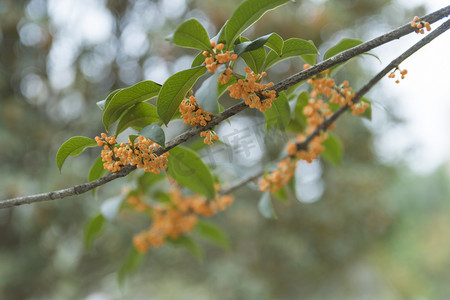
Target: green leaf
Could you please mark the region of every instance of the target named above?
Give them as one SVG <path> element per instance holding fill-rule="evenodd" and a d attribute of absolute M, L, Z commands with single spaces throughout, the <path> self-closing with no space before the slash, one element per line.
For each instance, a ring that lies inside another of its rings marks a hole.
<path fill-rule="evenodd" d="M 97 106 L 102 110 L 106 109 L 105 108 L 109 103 L 116 93 L 117 94 L 121 89 L 117 89 L 109 94 L 106 99 L 96 102 Z"/>
<path fill-rule="evenodd" d="M 246 52 L 242 53 L 240 57 L 241 57 L 252 71 L 256 73 L 259 73 L 264 64 L 264 62 L 266 58 L 266 53 L 264 49 L 260 48 L 249 52 Z"/>
<path fill-rule="evenodd" d="M 233 44 L 237 37 L 249 27 L 263 16 L 266 12 L 286 3 L 290 0 L 248 0 L 240 4 L 227 22 L 225 27 L 220 36 L 218 40 L 225 40 L 229 50 L 229 46 Z"/>
<path fill-rule="evenodd" d="M 144 172 L 137 180 L 138 184 L 138 188 L 144 193 L 146 193 L 147 189 L 154 185 L 155 183 L 165 179 L 165 175 L 162 173 L 157 174 L 149 172 Z"/>
<path fill-rule="evenodd" d="M 301 58 L 308 64 L 312 66 L 313 65 L 316 63 L 317 55 L 315 54 L 309 54 L 307 55 L 301 55 Z"/>
<path fill-rule="evenodd" d="M 165 146 L 165 134 L 161 127 L 156 124 L 152 124 L 145 127 L 141 130 L 139 131 L 138 135 L 149 139 L 158 144 L 162 147 L 164 148 Z"/>
<path fill-rule="evenodd" d="M 229 246 L 229 242 L 227 237 L 224 233 L 218 226 L 213 223 L 205 221 L 199 220 L 196 226 L 196 230 L 201 236 L 209 241 L 214 244 L 221 247 L 226 248 Z"/>
<path fill-rule="evenodd" d="M 288 199 L 288 195 L 285 187 L 280 188 L 277 192 L 273 194 L 274 198 L 280 201 L 286 202 Z"/>
<path fill-rule="evenodd" d="M 211 199 L 215 199 L 215 192 L 213 178 L 209 169 L 195 152 L 187 148 L 179 146 L 168 151 L 170 154 L 168 158 L 168 174 L 172 176 L 176 181 L 192 190 L 193 191 L 206 196 Z"/>
<path fill-rule="evenodd" d="M 163 122 L 167 125 L 170 120 L 175 113 L 179 108 L 181 102 L 201 75 L 202 75 L 206 72 L 206 68 L 204 66 L 200 66 L 185 70 L 179 72 L 175 74 L 168 78 L 161 88 L 158 98 L 157 103 L 157 110 L 158 114 Z"/>
<path fill-rule="evenodd" d="M 204 257 L 203 251 L 193 239 L 185 235 L 183 235 L 176 239 L 168 239 L 167 241 L 172 244 L 178 246 L 179 246 L 184 248 L 200 261 L 203 261 Z"/>
<path fill-rule="evenodd" d="M 106 171 L 103 166 L 103 161 L 101 156 L 99 156 L 95 161 L 92 166 L 89 172 L 88 179 L 90 181 L 92 181 L 102 177 L 106 172 Z"/>
<path fill-rule="evenodd" d="M 203 65 L 204 62 L 206 57 L 203 55 L 203 51 L 202 51 L 196 56 L 195 57 L 191 65 L 191 69 L 192 68 Z"/>
<path fill-rule="evenodd" d="M 136 271 L 137 268 L 141 262 L 144 256 L 144 255 L 138 252 L 135 248 L 136 247 L 131 247 L 125 260 L 117 274 L 118 275 L 117 280 L 118 278 L 119 285 L 123 285 L 125 278 L 129 275 Z"/>
<path fill-rule="evenodd" d="M 325 60 L 339 53 L 354 47 L 362 43 L 363 43 L 363 41 L 352 39 L 343 38 L 339 43 L 327 50 L 325 54 L 324 55 L 324 60 Z"/>
<path fill-rule="evenodd" d="M 174 44 L 182 47 L 198 49 L 209 51 L 213 51 L 212 50 L 209 37 L 206 30 L 198 20 L 192 18 L 182 23 L 176 30 L 173 36 L 173 42 Z"/>
<path fill-rule="evenodd" d="M 296 103 L 294 109 L 294 117 L 289 124 L 287 128 L 287 130 L 295 132 L 303 132 L 307 125 L 306 118 L 306 117 L 303 113 L 303 109 L 309 102 L 309 96 L 308 92 L 304 91 L 297 97 Z"/>
<path fill-rule="evenodd" d="M 105 220 L 102 214 L 98 214 L 98 215 L 94 217 L 85 225 L 84 234 L 84 243 L 86 248 L 89 249 L 91 245 L 95 238 L 96 238 L 101 234 Z"/>
<path fill-rule="evenodd" d="M 276 33 L 272 33 L 267 35 L 263 36 L 252 41 L 246 41 L 239 44 L 234 48 L 234 53 L 238 55 L 238 56 L 245 52 L 253 51 L 262 47 L 265 45 L 272 49 L 280 56 L 282 52 L 283 43 L 283 39 Z"/>
<path fill-rule="evenodd" d="M 331 133 L 328 133 L 329 137 L 322 143 L 325 148 L 321 155 L 324 158 L 328 161 L 334 164 L 338 165 L 342 162 L 343 150 L 342 144 L 337 136 Z"/>
<path fill-rule="evenodd" d="M 140 102 L 131 107 L 120 119 L 119 123 L 116 130 L 116 135 L 118 135 L 126 129 L 130 127 L 135 127 L 142 128 L 152 123 L 160 121 L 159 117 L 157 113 L 156 107 L 146 102 Z"/>
<path fill-rule="evenodd" d="M 217 99 L 218 97 L 218 79 L 221 73 L 226 69 L 222 65 L 217 71 L 205 80 L 195 94 L 196 99 L 199 105 L 207 112 L 215 114 L 219 112 Z"/>
<path fill-rule="evenodd" d="M 273 208 L 271 201 L 269 192 L 264 192 L 261 197 L 258 204 L 258 208 L 261 214 L 266 218 L 272 219 L 276 219 L 277 217 Z"/>
<path fill-rule="evenodd" d="M 284 92 L 281 92 L 276 100 L 272 102 L 272 106 L 264 112 L 266 120 L 267 128 L 276 127 L 284 130 L 288 124 L 290 120 L 290 109 L 288 100 Z"/>
<path fill-rule="evenodd" d="M 68 156 L 75 156 L 81 153 L 85 148 L 90 147 L 94 147 L 98 144 L 93 140 L 87 137 L 80 136 L 76 136 L 69 139 L 61 145 L 57 153 L 56 158 L 56 162 L 60 172 L 63 165 L 65 161 Z"/>
<path fill-rule="evenodd" d="M 117 92 L 112 98 L 108 105 L 107 105 L 103 115 L 103 123 L 107 131 L 108 131 L 111 124 L 118 120 L 121 115 L 129 108 L 137 103 L 150 99 L 156 96 L 161 89 L 160 85 L 152 81 L 142 81 L 128 88 L 123 89 Z"/>
<path fill-rule="evenodd" d="M 314 45 L 312 41 L 308 41 L 296 38 L 292 38 L 285 41 L 283 47 L 282 51 L 282 55 L 280 56 L 273 50 L 269 52 L 265 61 L 264 70 L 268 69 L 277 63 L 288 58 L 292 57 L 301 56 L 307 54 L 318 54 L 318 50 Z"/>

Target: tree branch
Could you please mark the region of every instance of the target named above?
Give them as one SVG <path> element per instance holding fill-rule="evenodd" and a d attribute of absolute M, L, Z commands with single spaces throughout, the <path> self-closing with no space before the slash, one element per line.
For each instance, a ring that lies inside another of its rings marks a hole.
<path fill-rule="evenodd" d="M 413 32 L 415 29 L 408 24 L 401 27 L 381 36 L 340 53 L 305 70 L 291 76 L 274 85 L 272 89 L 278 93 L 329 68 L 346 61 L 358 55 Z M 9 199 L 0 201 L 0 209 L 43 201 L 59 199 L 74 195 L 79 195 L 120 177 L 124 177 L 137 168 L 134 166 L 126 166 L 116 173 L 110 173 L 103 177 L 93 181 L 74 186 L 69 188 L 51 192 Z M 176 137 L 167 143 L 166 148 L 160 148 L 156 149 L 155 154 L 160 155 L 179 145 L 204 130 L 212 128 L 223 121 L 247 108 L 244 101 L 227 109 L 217 116 L 213 117 L 211 121 L 204 127 L 198 126 L 190 129 Z M 302 143 L 300 147 L 306 147 L 312 138 L 324 130 L 340 116 L 348 107 L 344 106 L 336 112 Z M 430 24 L 449 15 L 450 13 L 450 5 L 421 18 L 421 20 L 428 21 Z M 379 79 L 363 92 L 359 97 L 370 89 Z M 441 27 L 426 36 L 429 37 Z M 358 98 L 355 97 L 354 101 Z"/>
<path fill-rule="evenodd" d="M 450 19 L 440 26 L 411 47 L 402 54 L 392 61 L 381 71 L 376 75 L 365 85 L 355 93 L 355 96 L 352 100 L 353 104 L 359 102 L 364 95 L 389 72 L 414 53 L 450 28 Z M 313 138 L 317 136 L 322 132 L 326 131 L 340 116 L 351 107 L 347 104 L 346 104 L 335 112 L 319 126 L 317 127 L 315 131 L 308 136 L 303 142 L 297 144 L 297 150 L 306 150 Z M 223 195 L 231 193 L 250 182 L 255 180 L 264 174 L 264 170 L 256 173 L 240 181 L 225 189 L 220 190 L 219 193 Z M 286 158 L 288 156 L 284 156 L 282 159 Z"/>

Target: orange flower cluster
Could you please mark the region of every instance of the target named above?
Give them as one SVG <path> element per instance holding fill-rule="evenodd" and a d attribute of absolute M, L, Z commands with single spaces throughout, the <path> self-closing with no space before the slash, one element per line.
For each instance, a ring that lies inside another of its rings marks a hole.
<path fill-rule="evenodd" d="M 155 149 L 159 147 L 158 144 L 144 137 L 140 136 L 138 137 L 138 141 L 134 143 L 129 142 L 128 144 L 122 143 L 116 148 L 116 140 L 114 136 L 109 137 L 103 132 L 100 137 L 96 137 L 95 140 L 99 146 L 103 146 L 104 148 L 101 153 L 102 159 L 104 163 L 102 167 L 111 172 L 118 172 L 121 168 L 129 163 L 143 169 L 147 172 L 151 172 L 156 174 L 160 174 L 160 169 L 165 169 L 169 153 L 165 153 L 159 156 L 153 153 Z"/>
<path fill-rule="evenodd" d="M 208 200 L 204 197 L 198 195 L 190 196 L 183 196 L 178 188 L 174 187 L 169 194 L 172 200 L 171 204 L 158 204 L 152 207 L 148 210 L 152 219 L 152 223 L 150 229 L 137 234 L 133 239 L 133 243 L 137 250 L 142 253 L 146 252 L 151 248 L 158 247 L 164 244 L 167 239 L 177 239 L 183 234 L 192 231 L 198 220 L 198 216 L 210 217 L 221 211 L 225 210 L 233 201 L 233 196 L 229 195 L 220 197 L 217 195 L 215 201 Z M 136 210 L 139 204 L 134 206 Z M 132 202 L 137 201 L 133 198 Z"/>
<path fill-rule="evenodd" d="M 232 75 L 232 70 L 229 68 L 228 68 L 222 73 L 221 73 L 218 79 L 218 82 L 222 84 L 226 84 L 228 82 Z"/>
<path fill-rule="evenodd" d="M 211 120 L 211 114 L 202 109 L 198 104 L 194 96 L 190 96 L 189 98 L 186 98 L 180 103 L 179 110 L 183 119 L 184 119 L 184 124 L 189 125 L 196 126 L 200 124 L 202 126 L 206 126 L 207 122 Z"/>
<path fill-rule="evenodd" d="M 211 72 L 215 72 L 219 66 L 226 63 L 230 61 L 234 61 L 237 59 L 237 55 L 233 54 L 231 55 L 229 51 L 223 51 L 224 47 L 224 44 L 220 43 L 216 45 L 215 41 L 211 42 L 212 52 L 206 51 L 203 52 L 203 55 L 206 56 L 205 60 L 205 64 L 208 71 Z"/>
<path fill-rule="evenodd" d="M 405 75 L 409 72 L 406 69 L 402 70 L 401 70 L 397 67 L 387 76 L 390 78 L 394 78 L 394 80 L 396 76 L 395 73 L 398 70 L 399 71 L 401 76 L 400 78 L 403 79 L 405 78 Z M 397 79 L 395 82 L 398 84 L 401 81 Z"/>
<path fill-rule="evenodd" d="M 332 112 L 329 107 L 329 103 L 324 103 L 324 101 L 320 99 L 316 101 L 310 101 L 303 109 L 303 113 L 307 118 L 307 122 L 308 126 L 306 132 L 311 134 L 315 129 L 315 128 L 322 124 L 326 118 L 332 115 Z"/>
<path fill-rule="evenodd" d="M 286 148 L 286 150 L 291 157 L 296 157 L 310 163 L 320 155 L 325 149 L 322 144 L 328 137 L 325 133 L 318 136 L 314 137 L 308 145 L 308 150 L 298 150 L 296 145 L 302 143 L 305 139 L 305 135 L 300 133 L 297 137 L 296 143 L 292 142 L 289 142 Z"/>
<path fill-rule="evenodd" d="M 275 193 L 288 183 L 294 175 L 295 170 L 297 161 L 288 157 L 277 164 L 278 168 L 260 180 L 259 185 L 259 189 L 264 192 L 268 190 L 272 193 Z"/>
<path fill-rule="evenodd" d="M 418 16 L 415 16 L 413 19 L 413 20 L 410 25 L 412 25 L 410 26 L 418 29 L 414 31 L 417 33 L 424 34 L 424 30 L 423 27 L 424 27 L 428 30 L 426 31 L 431 31 L 431 27 L 429 23 L 430 22 L 425 22 L 421 20 L 420 19 Z"/>
<path fill-rule="evenodd" d="M 202 131 L 200 134 L 201 137 L 205 137 L 204 139 L 204 143 L 208 145 L 213 145 L 213 141 L 217 141 L 219 138 L 217 134 L 212 130 L 208 130 L 206 131 Z"/>
<path fill-rule="evenodd" d="M 272 90 L 268 91 L 265 90 L 273 86 L 273 82 L 266 84 L 261 83 L 262 78 L 266 76 L 266 73 L 256 74 L 247 66 L 244 71 L 247 73 L 245 80 L 239 79 L 237 83 L 229 86 L 228 89 L 230 92 L 230 97 L 237 99 L 245 98 L 245 103 L 251 108 L 258 108 L 261 112 L 265 112 L 267 108 L 271 107 L 273 101 L 277 98 L 276 91 Z M 262 101 L 259 96 L 255 93 L 260 92 L 263 97 Z"/>
<path fill-rule="evenodd" d="M 318 75 L 311 78 L 306 81 L 313 87 L 313 91 L 310 94 L 311 98 L 316 98 L 320 95 L 322 95 L 329 99 L 329 103 L 336 103 L 341 107 L 348 104 L 351 108 L 354 115 L 364 113 L 367 108 L 369 107 L 369 103 L 360 103 L 354 104 L 352 100 L 355 94 L 353 93 L 348 81 L 344 81 L 341 85 L 337 85 L 333 78 L 328 78 L 329 70 L 325 70 Z M 304 65 L 304 69 L 310 68 L 310 65 Z"/>

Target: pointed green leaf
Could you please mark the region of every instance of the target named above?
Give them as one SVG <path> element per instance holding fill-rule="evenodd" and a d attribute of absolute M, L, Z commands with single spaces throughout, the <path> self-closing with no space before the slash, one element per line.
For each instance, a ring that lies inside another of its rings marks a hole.
<path fill-rule="evenodd" d="M 288 199 L 288 195 L 285 187 L 280 188 L 277 192 L 273 194 L 274 198 L 280 201 L 286 202 Z"/>
<path fill-rule="evenodd" d="M 179 246 L 184 248 L 189 252 L 197 259 L 200 261 L 203 261 L 204 257 L 203 251 L 193 239 L 185 235 L 183 235 L 176 239 L 168 239 L 168 243 L 169 242 L 174 245 Z"/>
<path fill-rule="evenodd" d="M 209 37 L 206 30 L 202 25 L 197 19 L 192 18 L 182 23 L 176 30 L 173 36 L 173 42 L 174 44 L 182 47 L 198 49 L 209 51 L 212 50 Z"/>
<path fill-rule="evenodd" d="M 352 39 L 343 38 L 339 43 L 327 50 L 325 54 L 324 55 L 324 60 L 325 60 L 339 53 L 354 47 L 362 43 L 363 43 L 363 41 Z"/>
<path fill-rule="evenodd" d="M 268 69 L 277 63 L 288 58 L 292 57 L 301 56 L 307 54 L 318 54 L 318 51 L 314 45 L 313 42 L 300 39 L 296 38 L 292 38 L 285 41 L 283 46 L 282 55 L 280 56 L 273 50 L 269 52 L 265 61 L 264 70 Z"/>
<path fill-rule="evenodd" d="M 101 156 L 99 156 L 95 161 L 91 168 L 89 172 L 88 180 L 91 181 L 95 180 L 102 177 L 106 172 L 106 171 L 103 166 L 103 161 Z"/>
<path fill-rule="evenodd" d="M 111 124 L 118 120 L 121 115 L 128 109 L 132 106 L 138 103 L 152 98 L 156 96 L 161 88 L 160 85 L 152 81 L 144 81 L 132 86 L 128 88 L 123 89 L 117 92 L 112 98 L 108 105 L 107 105 L 103 115 L 103 123 L 107 131 L 108 131 Z"/>
<path fill-rule="evenodd" d="M 343 154 L 343 149 L 342 144 L 337 136 L 331 133 L 328 133 L 328 138 L 322 143 L 325 148 L 321 155 L 324 158 L 328 161 L 334 164 L 338 165 L 341 163 Z"/>
<path fill-rule="evenodd" d="M 269 192 L 264 192 L 261 197 L 258 204 L 258 208 L 260 213 L 266 218 L 272 219 L 276 219 L 277 217 L 273 208 L 271 201 Z"/>
<path fill-rule="evenodd" d="M 97 106 L 102 110 L 104 110 L 107 105 L 108 107 L 108 105 L 111 100 L 115 95 L 116 94 L 123 89 L 116 89 L 116 90 L 112 92 L 108 95 L 106 99 L 96 102 Z"/>
<path fill-rule="evenodd" d="M 156 107 L 146 102 L 140 102 L 131 107 L 120 119 L 119 123 L 116 130 L 116 135 L 118 135 L 126 129 L 132 127 L 142 128 L 152 123 L 160 121 L 159 117 L 156 110 Z"/>
<path fill-rule="evenodd" d="M 283 43 L 283 39 L 276 33 L 272 33 L 261 37 L 256 39 L 252 41 L 246 41 L 239 44 L 234 48 L 234 53 L 238 55 L 238 56 L 245 52 L 252 51 L 262 47 L 265 45 L 274 50 L 280 56 L 282 52 Z"/>
<path fill-rule="evenodd" d="M 141 262 L 144 256 L 144 255 L 139 252 L 134 248 L 136 247 L 131 247 L 123 264 L 118 272 L 118 277 L 117 277 L 119 285 L 123 285 L 125 278 L 131 274 L 136 271 L 137 268 Z"/>
<path fill-rule="evenodd" d="M 249 52 L 246 52 L 242 53 L 240 57 L 241 57 L 252 71 L 256 73 L 259 73 L 263 66 L 266 58 L 266 53 L 264 49 L 260 48 Z"/>
<path fill-rule="evenodd" d="M 284 92 L 281 92 L 276 100 L 272 102 L 272 106 L 264 112 L 267 128 L 276 127 L 284 130 L 288 124 L 290 120 L 290 108 L 288 100 Z"/>
<path fill-rule="evenodd" d="M 191 65 L 191 69 L 192 68 L 203 65 L 204 62 L 206 57 L 203 55 L 203 51 L 202 51 L 197 55 L 196 55 Z"/>
<path fill-rule="evenodd" d="M 200 87 L 195 94 L 196 99 L 201 108 L 210 113 L 214 114 L 218 113 L 218 104 L 217 100 L 218 96 L 218 79 L 220 75 L 225 69 L 222 65 L 217 71 L 204 81 Z"/>
<path fill-rule="evenodd" d="M 181 71 L 175 74 L 168 78 L 161 88 L 161 90 L 158 96 L 157 105 L 157 110 L 158 114 L 163 122 L 167 125 L 170 120 L 175 113 L 179 108 L 181 102 L 198 79 L 202 75 L 206 72 L 206 68 L 204 66 L 200 66 L 189 69 Z"/>
<path fill-rule="evenodd" d="M 316 63 L 317 55 L 315 54 L 309 54 L 307 55 L 301 55 L 301 58 L 308 64 L 312 66 L 313 65 Z"/>
<path fill-rule="evenodd" d="M 65 161 L 68 156 L 75 156 L 81 153 L 85 148 L 90 147 L 94 147 L 98 145 L 94 140 L 87 137 L 80 136 L 76 136 L 69 139 L 62 144 L 57 153 L 56 158 L 56 162 L 60 172 L 63 165 Z"/>
<path fill-rule="evenodd" d="M 177 146 L 169 151 L 170 154 L 168 158 L 168 168 L 167 172 L 179 183 L 187 187 L 193 191 L 206 196 L 211 199 L 215 199 L 215 192 L 213 178 L 209 169 L 195 152 L 187 148 L 181 146 Z"/>
<path fill-rule="evenodd" d="M 161 128 L 161 127 L 156 124 L 152 124 L 145 127 L 139 131 L 138 135 L 149 139 L 158 144 L 162 147 L 164 148 L 165 146 L 165 136 L 164 132 Z"/>
<path fill-rule="evenodd" d="M 249 27 L 263 16 L 266 12 L 286 3 L 290 0 L 248 0 L 240 4 L 227 22 L 226 25 L 219 38 L 219 40 L 225 40 L 228 48 L 233 44 L 237 37 Z"/>
<path fill-rule="evenodd" d="M 227 237 L 224 233 L 218 226 L 213 223 L 201 220 L 199 220 L 196 226 L 196 230 L 201 236 L 209 241 L 214 244 L 221 247 L 226 248 L 229 246 L 229 242 Z"/>
<path fill-rule="evenodd" d="M 95 238 L 96 238 L 101 234 L 105 220 L 102 214 L 98 214 L 98 215 L 94 217 L 85 225 L 84 236 L 84 243 L 86 248 L 89 249 L 91 245 Z"/>
<path fill-rule="evenodd" d="M 103 161 L 101 156 L 99 156 L 95 161 L 91 167 L 90 172 L 89 170 L 88 180 L 91 181 L 101 178 L 106 172 L 106 171 L 103 166 Z M 92 193 L 95 197 L 95 192 L 97 188 L 93 188 L 95 189 L 92 189 Z"/>

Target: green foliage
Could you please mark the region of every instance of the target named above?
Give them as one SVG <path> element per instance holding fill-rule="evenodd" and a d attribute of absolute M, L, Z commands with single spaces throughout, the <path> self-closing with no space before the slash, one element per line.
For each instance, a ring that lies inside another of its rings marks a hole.
<path fill-rule="evenodd" d="M 266 124 L 268 129 L 275 127 L 284 130 L 290 121 L 290 113 L 291 115 L 289 103 L 285 93 L 281 92 L 276 100 L 272 104 L 271 108 L 267 109 L 264 113 L 266 120 Z"/>
<path fill-rule="evenodd" d="M 364 113 L 360 115 L 360 116 L 369 120 L 372 120 L 372 102 L 368 99 L 366 97 L 362 97 L 360 101 L 369 104 L 369 106 L 365 111 Z"/>
<path fill-rule="evenodd" d="M 218 226 L 211 222 L 209 222 L 202 220 L 198 220 L 195 230 L 199 233 L 199 235 L 207 240 L 212 243 L 223 248 L 228 248 L 229 246 L 229 241 L 226 235 L 225 234 Z"/>
<path fill-rule="evenodd" d="M 239 35 L 245 31 L 249 27 L 263 16 L 266 12 L 286 3 L 290 0 L 248 0 L 240 4 L 227 22 L 218 40 L 221 41 L 225 41 L 225 43 L 228 48 L 232 45 Z"/>
<path fill-rule="evenodd" d="M 145 102 L 141 102 L 132 106 L 129 110 L 125 112 L 123 116 L 121 117 L 116 130 L 116 135 L 118 135 L 126 129 L 130 127 L 137 128 L 142 128 L 150 124 L 155 123 L 160 121 L 159 117 L 157 113 L 156 107 L 151 104 Z"/>
<path fill-rule="evenodd" d="M 195 94 L 196 99 L 198 104 L 206 111 L 214 114 L 218 112 L 219 110 L 217 101 L 219 88 L 218 79 L 221 72 L 225 69 L 221 66 L 217 71 L 205 80 L 202 84 L 197 90 Z"/>
<path fill-rule="evenodd" d="M 212 50 L 209 37 L 206 30 L 198 20 L 194 19 L 189 19 L 181 24 L 176 30 L 173 36 L 173 43 L 179 46 L 184 47 L 210 51 Z"/>
<path fill-rule="evenodd" d="M 334 164 L 338 165 L 342 162 L 343 150 L 342 144 L 338 137 L 334 134 L 330 133 L 328 133 L 328 137 L 323 143 L 323 147 L 324 145 L 325 149 L 321 155 L 324 158 L 328 161 Z"/>
<path fill-rule="evenodd" d="M 94 147 L 98 144 L 93 140 L 87 137 L 80 136 L 76 136 L 69 139 L 61 145 L 57 153 L 56 158 L 56 163 L 60 171 L 65 161 L 68 156 L 75 156 L 80 154 L 85 148 L 90 147 Z"/>
<path fill-rule="evenodd" d="M 258 49 L 251 51 L 242 53 L 240 57 L 244 60 L 247 65 L 253 72 L 258 73 L 259 73 L 263 66 L 266 58 L 266 53 L 264 49 L 262 48 L 258 48 Z"/>
<path fill-rule="evenodd" d="M 106 99 L 96 102 L 97 106 L 102 110 L 104 110 L 107 105 L 108 107 L 108 105 L 111 100 L 118 92 L 122 90 L 123 89 L 117 89 L 109 94 Z"/>
<path fill-rule="evenodd" d="M 178 183 L 187 187 L 195 192 L 206 196 L 211 199 L 214 199 L 215 195 L 214 183 L 212 175 L 208 167 L 203 162 L 197 153 L 187 148 L 179 146 L 168 151 L 170 154 L 168 160 L 168 174 L 172 176 Z"/>
<path fill-rule="evenodd" d="M 138 103 L 143 101 L 148 100 L 154 97 L 158 94 L 161 87 L 160 85 L 152 81 L 144 81 L 136 84 L 128 88 L 123 89 L 115 93 L 107 105 L 103 115 L 103 123 L 105 127 L 106 131 L 108 131 L 110 126 L 116 121 L 117 121 L 124 112 L 132 106 Z"/>
<path fill-rule="evenodd" d="M 87 223 L 86 222 L 84 233 L 84 244 L 87 249 L 89 249 L 92 244 L 92 243 L 101 233 L 104 227 L 105 219 L 102 214 L 99 214 L 94 217 Z"/>
<path fill-rule="evenodd" d="M 272 33 L 258 38 L 253 41 L 246 41 L 238 44 L 234 49 L 234 54 L 240 55 L 245 52 L 252 51 L 260 48 L 265 45 L 270 48 L 274 51 L 281 56 L 284 41 L 277 33 Z"/>
<path fill-rule="evenodd" d="M 198 261 L 202 262 L 204 259 L 204 254 L 202 250 L 199 246 L 193 239 L 186 235 L 182 235 L 176 239 L 168 239 L 168 242 L 176 246 L 177 246 L 181 247 L 185 249 L 195 257 Z"/>
<path fill-rule="evenodd" d="M 117 278 L 120 285 L 124 285 L 123 284 L 127 276 L 131 275 L 132 273 L 136 271 L 136 270 L 140 264 L 143 258 L 143 255 L 137 251 L 134 247 L 131 247 L 124 262 L 121 267 L 119 271 L 118 270 Z"/>
<path fill-rule="evenodd" d="M 267 56 L 264 67 L 264 71 L 268 69 L 277 63 L 291 57 L 301 56 L 308 55 L 314 55 L 319 53 L 313 42 L 297 38 L 292 38 L 285 41 L 283 45 L 282 52 L 282 56 L 278 55 L 274 50 L 270 51 Z"/>
<path fill-rule="evenodd" d="M 186 96 L 187 94 L 198 79 L 201 76 L 206 72 L 206 68 L 202 66 L 184 70 L 179 72 L 169 77 L 163 85 L 160 92 L 158 96 L 157 105 L 157 110 L 158 114 L 163 122 L 167 125 L 175 113 L 178 109 L 181 102 Z"/>
<path fill-rule="evenodd" d="M 324 60 L 325 60 L 342 52 L 349 49 L 354 47 L 364 42 L 361 42 L 363 41 L 353 39 L 343 38 L 339 43 L 327 50 L 325 54 L 324 55 Z"/>
<path fill-rule="evenodd" d="M 161 127 L 156 124 L 151 124 L 141 129 L 137 135 L 138 136 L 142 136 L 149 139 L 158 144 L 164 148 L 165 146 L 165 134 Z M 132 139 L 135 140 L 135 138 Z"/>

